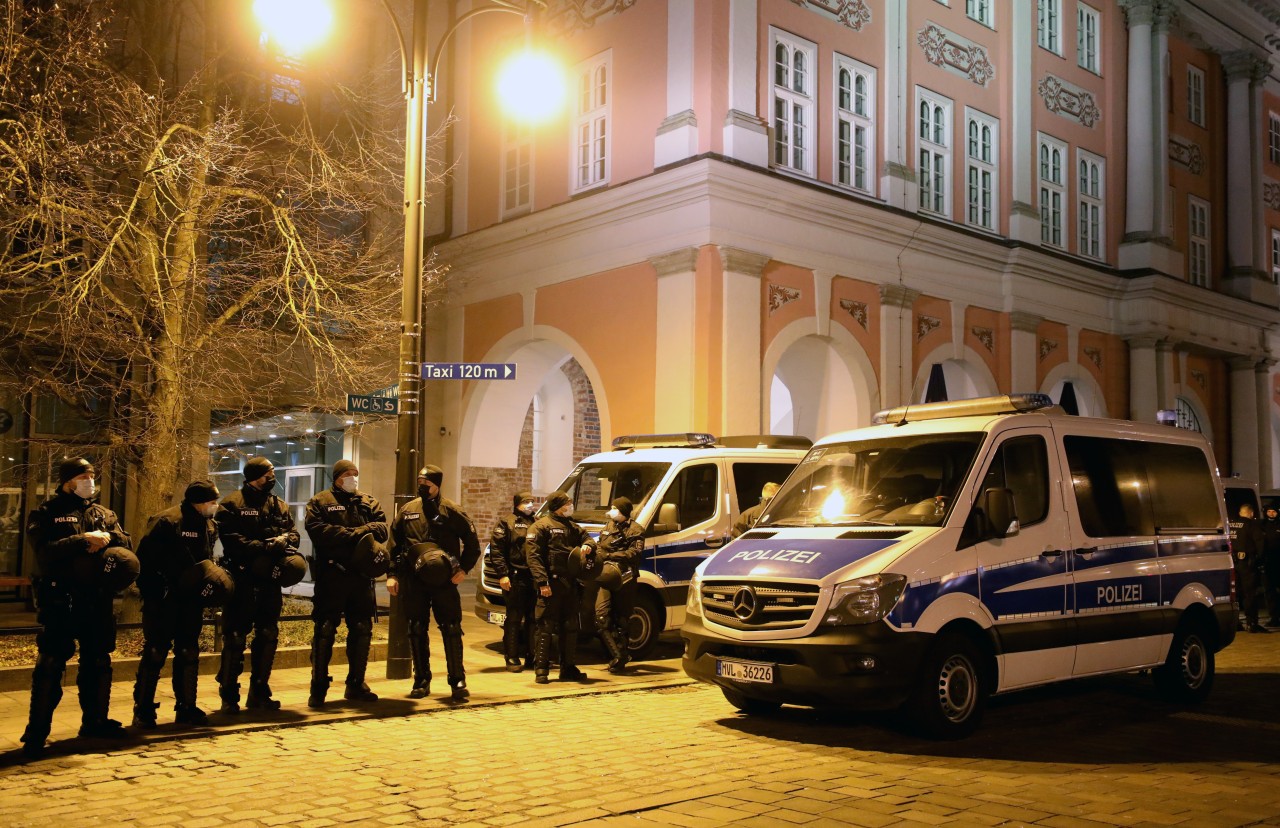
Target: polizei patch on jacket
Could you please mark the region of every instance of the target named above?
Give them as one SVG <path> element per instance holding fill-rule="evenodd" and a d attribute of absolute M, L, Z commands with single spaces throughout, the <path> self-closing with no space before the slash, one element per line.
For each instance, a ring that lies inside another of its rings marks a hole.
<path fill-rule="evenodd" d="M 839 569 L 895 544 L 896 540 L 876 539 L 790 539 L 775 538 L 764 540 L 739 540 L 719 552 L 708 561 L 704 575 L 711 577 L 727 576 L 776 577 L 819 579 Z"/>
<path fill-rule="evenodd" d="M 74 524 L 79 522 L 78 517 L 71 515 L 67 515 L 65 516 L 59 516 L 54 518 L 54 523 L 70 523 Z"/>
<path fill-rule="evenodd" d="M 346 510 L 345 506 L 341 505 L 331 505 L 325 508 L 329 512 L 345 512 Z"/>

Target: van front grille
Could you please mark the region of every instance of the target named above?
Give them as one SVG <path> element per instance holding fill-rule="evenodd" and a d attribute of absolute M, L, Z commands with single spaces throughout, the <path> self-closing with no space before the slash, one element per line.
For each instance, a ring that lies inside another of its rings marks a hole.
<path fill-rule="evenodd" d="M 819 598 L 819 586 L 815 584 L 763 581 L 719 581 L 702 583 L 701 592 L 702 606 L 707 619 L 723 626 L 743 630 L 779 630 L 804 627 L 812 616 Z"/>

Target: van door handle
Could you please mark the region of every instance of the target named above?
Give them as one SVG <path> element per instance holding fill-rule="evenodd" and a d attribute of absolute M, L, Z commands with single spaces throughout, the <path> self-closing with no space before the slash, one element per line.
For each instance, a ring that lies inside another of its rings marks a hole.
<path fill-rule="evenodd" d="M 1052 558 L 1060 557 L 1064 554 L 1064 550 L 1054 549 L 1047 549 L 1041 552 L 1041 557 Z"/>
<path fill-rule="evenodd" d="M 705 542 L 708 547 L 715 548 L 724 544 L 725 540 L 723 536 L 708 537 Z"/>
<path fill-rule="evenodd" d="M 1096 548 L 1091 548 L 1083 547 L 1072 550 L 1073 554 L 1078 556 L 1087 558 L 1094 554 L 1097 550 Z"/>

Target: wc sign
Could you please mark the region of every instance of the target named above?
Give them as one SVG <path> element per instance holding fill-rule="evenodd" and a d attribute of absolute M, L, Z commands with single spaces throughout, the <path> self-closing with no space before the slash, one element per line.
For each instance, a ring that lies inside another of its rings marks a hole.
<path fill-rule="evenodd" d="M 366 395 L 347 394 L 347 413 L 397 415 L 399 398 L 390 396 Z"/>

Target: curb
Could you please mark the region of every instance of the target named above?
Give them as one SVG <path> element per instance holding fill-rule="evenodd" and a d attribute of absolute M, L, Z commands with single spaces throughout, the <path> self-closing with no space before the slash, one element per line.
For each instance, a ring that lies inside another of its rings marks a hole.
<path fill-rule="evenodd" d="M 0 693 L 30 689 L 33 666 L 0 668 Z M 276 670 L 310 666 L 310 646 L 278 648 L 273 666 Z M 112 658 L 113 682 L 132 681 L 140 661 L 140 657 Z M 221 653 L 201 652 L 199 662 L 199 675 L 213 675 L 219 671 Z M 78 661 L 74 658 L 68 662 L 62 683 L 62 687 L 74 687 L 78 671 Z M 375 642 L 371 645 L 369 662 L 385 661 L 387 656 L 387 641 Z M 335 644 L 331 665 L 346 665 L 345 644 Z M 171 677 L 172 659 L 171 652 L 161 673 L 162 680 Z"/>

